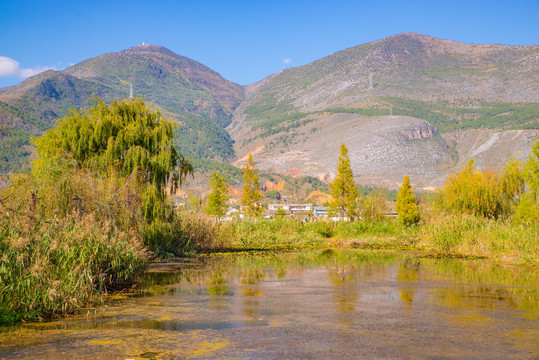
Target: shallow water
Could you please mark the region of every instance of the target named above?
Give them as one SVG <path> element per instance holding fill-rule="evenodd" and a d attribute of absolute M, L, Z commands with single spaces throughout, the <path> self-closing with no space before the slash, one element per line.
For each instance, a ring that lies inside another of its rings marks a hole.
<path fill-rule="evenodd" d="M 411 255 L 353 250 L 319 250 L 297 253 L 260 253 L 215 255 L 152 266 L 145 279 L 143 288 L 129 296 L 110 298 L 106 307 L 88 310 L 84 315 L 46 323 L 26 324 L 4 330 L 0 336 L 0 358 L 89 359 L 291 359 L 415 358 L 436 359 L 501 358 L 539 358 L 539 275 L 536 268 L 504 267 L 482 260 L 450 260 L 421 258 Z"/>

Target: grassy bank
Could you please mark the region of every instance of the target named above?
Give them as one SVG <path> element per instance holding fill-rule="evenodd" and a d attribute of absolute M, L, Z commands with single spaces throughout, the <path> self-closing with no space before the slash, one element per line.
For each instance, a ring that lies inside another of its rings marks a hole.
<path fill-rule="evenodd" d="M 443 254 L 460 254 L 468 256 L 483 256 L 503 263 L 520 264 L 532 264 L 539 265 L 539 245 L 538 230 L 536 225 L 528 226 L 505 219 L 496 220 L 465 214 L 440 214 L 424 222 L 419 232 L 418 245 L 423 246 Z"/>
<path fill-rule="evenodd" d="M 105 291 L 122 287 L 133 282 L 136 275 L 146 267 L 147 257 L 142 244 L 134 242 L 130 234 L 119 232 L 105 224 L 99 223 L 90 217 L 82 221 L 72 218 L 65 218 L 60 221 L 48 223 L 36 222 L 29 229 L 5 222 L 0 237 L 0 250 L 1 254 L 0 277 L 2 281 L 0 289 L 0 323 L 8 323 L 23 320 L 35 320 L 61 313 L 74 313 L 86 304 L 99 304 Z"/>
<path fill-rule="evenodd" d="M 503 263 L 539 265 L 539 240 L 536 228 L 515 223 L 508 220 L 496 220 L 470 215 L 459 215 L 440 213 L 427 217 L 417 226 L 406 227 L 394 219 L 389 218 L 373 222 L 356 221 L 351 223 L 317 222 L 304 223 L 300 221 L 285 219 L 266 220 L 262 219 L 251 219 L 219 223 L 204 216 L 186 212 L 181 215 L 182 221 L 190 227 L 192 233 L 196 234 L 196 229 L 204 229 L 202 238 L 193 237 L 192 247 L 200 251 L 244 250 L 253 249 L 285 249 L 339 247 L 349 247 L 369 249 L 404 250 L 426 251 L 432 255 L 467 257 L 485 257 Z"/>
<path fill-rule="evenodd" d="M 0 267 L 0 319 L 2 323 L 51 317 L 57 314 L 72 313 L 89 304 L 101 304 L 104 292 L 129 286 L 145 268 L 151 256 L 173 256 L 198 252 L 265 250 L 285 251 L 311 248 L 354 248 L 401 251 L 414 251 L 437 257 L 486 257 L 498 263 L 539 266 L 539 242 L 536 228 L 515 224 L 507 220 L 494 220 L 468 215 L 453 215 L 441 213 L 425 218 L 418 226 L 406 227 L 393 218 L 371 222 L 357 221 L 352 223 L 316 222 L 309 223 L 283 218 L 273 220 L 251 219 L 227 222 L 218 222 L 198 212 L 182 211 L 170 222 L 156 223 L 146 228 L 142 237 L 139 230 L 125 231 L 102 219 L 98 220 L 92 215 L 71 215 L 47 221 L 29 218 L 28 214 L 4 212 L 0 237 L 1 262 Z"/>

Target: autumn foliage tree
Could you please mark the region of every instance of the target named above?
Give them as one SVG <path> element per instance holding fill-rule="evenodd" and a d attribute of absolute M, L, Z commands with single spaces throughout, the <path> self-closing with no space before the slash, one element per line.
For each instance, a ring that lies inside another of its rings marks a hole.
<path fill-rule="evenodd" d="M 440 192 L 440 203 L 442 208 L 451 212 L 464 213 L 492 218 L 496 218 L 510 215 L 516 198 L 521 194 L 524 189 L 524 182 L 522 172 L 522 165 L 518 162 L 514 160 L 510 161 L 506 166 L 503 174 L 498 171 L 490 170 L 480 171 L 474 168 L 474 162 L 472 158 L 468 164 L 464 166 L 460 172 L 449 177 L 445 182 Z"/>
<path fill-rule="evenodd" d="M 340 155 L 338 159 L 337 172 L 336 178 L 330 185 L 331 194 L 334 200 L 330 203 L 330 207 L 333 213 L 339 214 L 342 219 L 347 215 L 352 220 L 355 218 L 357 210 L 357 202 L 359 195 L 359 190 L 354 181 L 353 174 L 350 164 L 350 160 L 348 156 L 348 150 L 344 144 L 341 144 L 340 151 Z"/>
<path fill-rule="evenodd" d="M 260 201 L 263 196 L 258 177 L 258 172 L 255 167 L 254 159 L 250 153 L 243 169 L 243 193 L 241 199 L 241 203 L 244 208 L 244 213 L 248 216 L 257 216 L 261 214 L 262 208 Z"/>
<path fill-rule="evenodd" d="M 520 198 L 519 204 L 516 208 L 516 212 L 515 216 L 517 220 L 529 224 L 535 223 L 537 225 L 539 222 L 539 139 L 533 146 L 529 158 L 524 167 L 522 174 L 522 178 L 524 179 L 526 186 L 526 190 Z"/>
<path fill-rule="evenodd" d="M 223 176 L 214 171 L 210 179 L 210 187 L 211 191 L 208 197 L 208 201 L 205 210 L 207 214 L 215 216 L 219 219 L 226 214 L 227 203 L 229 199 L 227 192 L 227 184 Z"/>
<path fill-rule="evenodd" d="M 409 177 L 408 175 L 405 175 L 403 179 L 403 185 L 399 189 L 397 196 L 397 200 L 395 204 L 395 210 L 398 214 L 398 218 L 401 223 L 408 226 L 409 225 L 416 224 L 419 220 L 419 210 L 417 205 L 417 201 L 416 197 L 411 188 Z"/>

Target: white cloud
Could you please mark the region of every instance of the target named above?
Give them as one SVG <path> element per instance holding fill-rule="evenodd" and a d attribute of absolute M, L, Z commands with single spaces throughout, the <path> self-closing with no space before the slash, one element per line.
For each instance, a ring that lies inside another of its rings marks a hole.
<path fill-rule="evenodd" d="M 290 64 L 292 61 L 292 59 L 290 58 L 286 58 L 282 60 L 284 64 Z"/>
<path fill-rule="evenodd" d="M 38 66 L 31 68 L 22 68 L 19 63 L 15 60 L 8 57 L 0 56 L 0 77 L 17 77 L 26 78 L 38 74 L 42 72 L 50 69 L 57 70 L 57 67 L 45 66 Z"/>
<path fill-rule="evenodd" d="M 6 57 L 0 56 L 0 76 L 2 77 L 13 76 L 19 76 L 20 70 L 20 66 L 18 62 L 10 58 Z"/>

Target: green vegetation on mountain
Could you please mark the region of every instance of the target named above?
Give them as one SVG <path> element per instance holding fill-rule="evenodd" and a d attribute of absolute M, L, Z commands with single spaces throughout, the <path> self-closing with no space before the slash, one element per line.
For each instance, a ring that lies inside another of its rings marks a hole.
<path fill-rule="evenodd" d="M 332 107 L 307 113 L 293 113 L 285 112 L 285 115 L 279 116 L 273 107 L 270 114 L 263 112 L 250 112 L 251 109 L 246 110 L 249 119 L 254 122 L 258 117 L 266 119 L 253 125 L 253 130 L 263 129 L 263 131 L 250 138 L 246 144 L 259 138 L 263 138 L 302 127 L 313 121 L 307 117 L 310 115 L 324 113 L 336 114 L 340 113 L 357 114 L 367 116 L 384 116 L 391 115 L 410 116 L 426 120 L 436 127 L 441 133 L 458 130 L 486 128 L 497 129 L 539 129 L 539 103 L 506 103 L 462 101 L 455 102 L 443 101 L 427 101 L 390 97 L 371 98 L 376 105 L 357 107 Z M 390 112 L 390 103 L 392 108 Z"/>
<path fill-rule="evenodd" d="M 213 158 L 223 161 L 232 158 L 234 154 L 230 137 L 224 128 L 230 123 L 232 112 L 239 104 L 243 98 L 243 88 L 228 81 L 212 70 L 197 62 L 178 55 L 162 47 L 150 45 L 143 45 L 119 52 L 102 55 L 75 65 L 63 71 L 48 71 L 28 79 L 20 84 L 0 91 L 0 125 L 13 127 L 1 140 L 2 148 L 12 144 L 26 146 L 28 142 L 21 142 L 21 135 L 18 131 L 23 131 L 38 135 L 56 125 L 56 120 L 74 108 L 86 108 L 91 105 L 90 98 L 97 95 L 107 103 L 129 97 L 131 85 L 134 95 L 143 97 L 158 107 L 174 115 L 168 117 L 183 124 L 179 131 L 178 138 L 182 145 L 182 152 L 192 157 Z M 23 149 L 6 154 L 9 160 L 0 159 L 0 171 L 18 170 L 22 164 L 27 163 L 28 151 Z M 7 141 L 13 135 L 16 139 Z"/>
<path fill-rule="evenodd" d="M 223 127 L 200 116 L 194 115 L 184 112 L 171 111 L 174 119 L 180 123 L 178 134 L 178 144 L 182 144 L 182 153 L 194 159 L 215 159 L 223 161 L 229 160 L 234 157 L 233 142 L 228 133 Z"/>
<path fill-rule="evenodd" d="M 31 152 L 27 149 L 30 145 L 31 133 L 15 129 L 10 126 L 5 125 L 0 127 L 0 174 L 6 174 L 10 172 L 17 171 L 24 167 L 27 163 L 26 159 L 28 158 Z"/>

